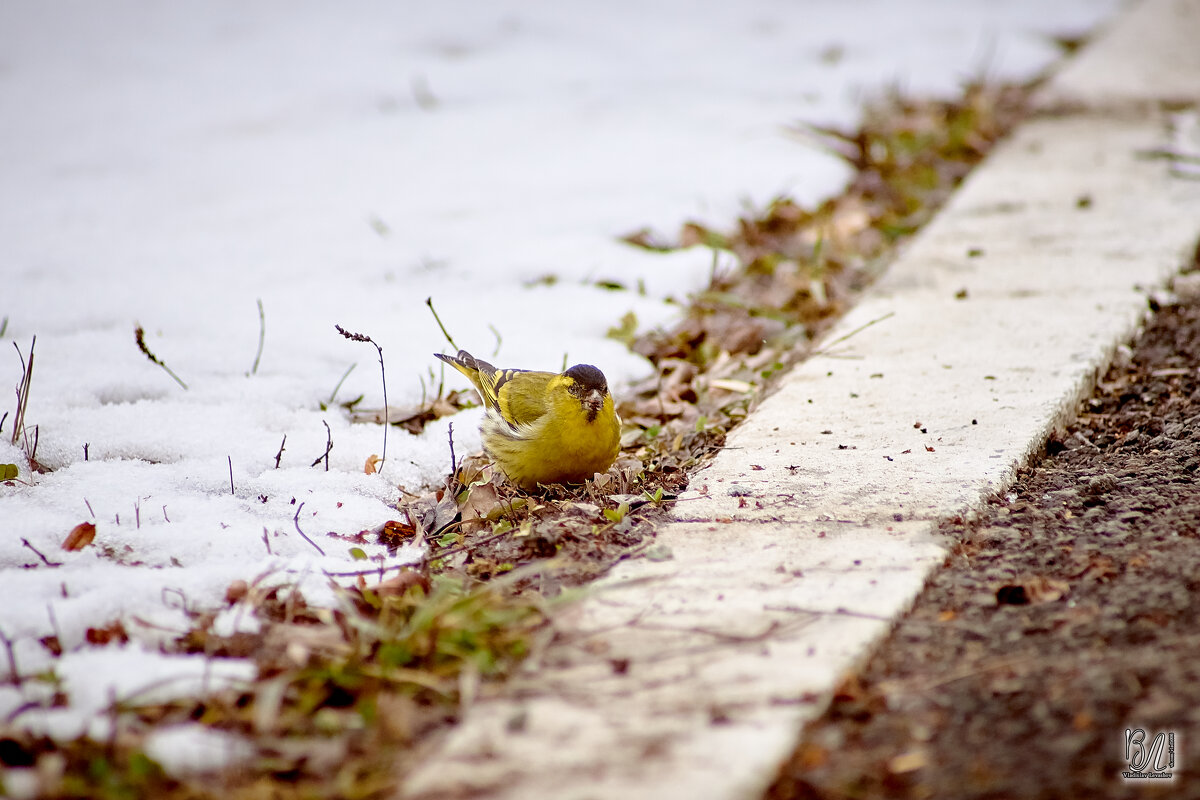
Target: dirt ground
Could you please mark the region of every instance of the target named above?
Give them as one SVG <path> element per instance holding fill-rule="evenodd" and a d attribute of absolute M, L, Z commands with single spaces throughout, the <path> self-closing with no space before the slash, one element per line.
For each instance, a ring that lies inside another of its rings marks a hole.
<path fill-rule="evenodd" d="M 1200 421 L 1200 300 L 1162 308 L 1128 354 L 1115 363 L 1069 429 L 1048 441 L 1044 458 L 1021 472 L 1014 487 L 990 500 L 977 521 L 946 521 L 941 531 L 953 540 L 951 554 L 904 617 L 858 672 L 845 677 L 825 715 L 806 727 L 799 746 L 766 795 L 770 798 L 1051 798 L 1200 797 Z M 1159 734 L 1173 734 L 1173 777 L 1124 778 L 1121 772 L 1168 763 L 1170 736 L 1160 738 L 1161 759 L 1153 748 Z"/>

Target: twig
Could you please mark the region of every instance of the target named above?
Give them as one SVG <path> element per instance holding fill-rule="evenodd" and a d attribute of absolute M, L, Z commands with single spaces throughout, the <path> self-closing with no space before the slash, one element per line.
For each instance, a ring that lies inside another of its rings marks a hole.
<path fill-rule="evenodd" d="M 641 630 L 675 633 L 693 633 L 707 636 L 720 641 L 735 643 L 751 643 L 763 641 L 770 638 L 783 627 L 779 620 L 773 620 L 760 633 L 750 634 L 731 633 L 697 626 L 688 626 L 658 625 L 650 623 L 638 622 L 630 623 L 630 627 L 636 627 Z"/>
<path fill-rule="evenodd" d="M 2 433 L 3 425 L 8 416 L 9 412 L 6 411 L 0 418 L 0 431 Z"/>
<path fill-rule="evenodd" d="M 854 611 L 843 607 L 838 607 L 832 610 L 818 609 L 788 605 L 783 606 L 775 605 L 764 605 L 763 609 L 769 611 L 775 611 L 816 616 L 845 616 L 864 619 L 882 621 L 890 621 L 889 617 Z"/>
<path fill-rule="evenodd" d="M 448 434 L 451 464 L 451 470 L 450 472 L 451 480 L 457 480 L 457 465 L 454 448 L 453 433 L 453 424 L 451 421 L 448 425 Z"/>
<path fill-rule="evenodd" d="M 6 649 L 10 672 L 9 682 L 15 686 L 20 686 L 22 682 L 19 671 L 15 653 L 15 642 L 11 639 L 0 629 L 0 641 Z"/>
<path fill-rule="evenodd" d="M 231 495 L 235 495 L 231 455 L 228 455 L 227 457 L 229 469 L 229 475 L 230 483 Z"/>
<path fill-rule="evenodd" d="M 268 535 L 268 529 L 264 525 L 263 529 L 262 540 L 265 546 L 268 555 L 273 555 Z"/>
<path fill-rule="evenodd" d="M 62 566 L 62 562 L 52 562 L 42 553 L 29 542 L 26 538 L 22 537 L 21 542 L 22 540 L 23 545 L 35 553 L 44 564 L 49 567 L 57 567 Z"/>
<path fill-rule="evenodd" d="M 0 322 L 0 339 L 4 336 L 6 332 L 9 319 L 6 315 Z"/>
<path fill-rule="evenodd" d="M 431 529 L 422 533 L 424 540 L 428 543 L 434 542 L 439 538 L 449 533 L 454 529 L 462 527 L 470 521 L 459 518 L 446 523 L 442 527 L 435 529 Z"/>
<path fill-rule="evenodd" d="M 383 355 L 381 346 L 368 336 L 358 333 L 352 333 L 345 330 L 339 325 L 335 325 L 335 329 L 344 337 L 353 341 L 366 342 L 374 345 L 377 351 L 381 367 L 381 375 L 383 387 L 384 420 L 383 429 L 383 442 L 382 455 L 378 467 L 378 471 L 381 475 L 383 466 L 386 462 L 387 450 L 387 434 L 389 425 L 388 418 L 388 405 L 386 385 L 386 376 Z"/>
<path fill-rule="evenodd" d="M 379 564 L 369 569 L 364 570 L 342 571 L 341 572 L 323 571 L 323 575 L 330 578 L 341 577 L 356 577 L 377 575 L 381 577 L 387 572 L 394 570 L 399 570 L 407 568 L 412 569 L 416 565 L 406 562 L 390 565 Z"/>
<path fill-rule="evenodd" d="M 385 566 L 381 564 L 366 570 L 343 571 L 339 572 L 324 571 L 323 574 L 328 577 L 355 577 L 379 574 L 388 571 L 414 567 L 411 562 Z M 477 541 L 444 551 L 427 555 L 431 558 L 441 559 L 482 546 L 514 532 L 513 528 L 489 536 Z M 446 526 L 463 524 L 459 521 Z"/>
<path fill-rule="evenodd" d="M 106 709 L 109 719 L 109 728 L 107 740 L 105 746 L 105 754 L 110 764 L 115 758 L 118 737 L 120 733 L 120 711 L 115 687 L 110 686 L 107 691 L 109 704 Z"/>
<path fill-rule="evenodd" d="M 509 529 L 489 536 L 474 542 L 436 553 L 430 554 L 430 557 L 440 560 L 450 556 L 469 551 L 513 533 L 515 529 L 511 528 Z"/>
<path fill-rule="evenodd" d="M 260 297 L 256 299 L 260 324 L 260 328 L 257 351 L 252 368 L 249 374 L 253 375 L 257 373 L 263 349 L 265 337 L 265 316 L 263 303 Z"/>
<path fill-rule="evenodd" d="M 188 606 L 187 595 L 183 589 L 171 587 L 164 587 L 160 593 L 160 598 L 163 605 L 168 608 L 174 610 L 180 610 L 187 614 L 192 613 Z M 167 601 L 170 596 L 177 596 L 179 599 L 179 605 L 173 605 Z"/>
<path fill-rule="evenodd" d="M 89 460 L 89 443 L 85 442 L 83 446 L 84 458 L 85 462 Z"/>
<path fill-rule="evenodd" d="M 94 511 L 90 505 L 90 503 L 85 497 L 84 500 L 85 504 L 92 518 L 95 519 L 95 515 Z"/>
<path fill-rule="evenodd" d="M 61 643 L 63 638 L 52 603 L 47 603 L 47 611 L 50 624 L 54 637 Z"/>
<path fill-rule="evenodd" d="M 325 425 L 327 432 L 327 442 L 325 452 L 311 463 L 311 467 L 317 466 L 324 458 L 325 464 L 325 471 L 329 471 L 329 464 L 328 457 L 332 447 L 332 443 L 331 432 L 327 422 L 323 420 L 323 424 Z"/>
<path fill-rule="evenodd" d="M 442 323 L 433 305 L 431 296 L 426 298 L 426 304 L 429 308 L 443 334 L 451 346 L 456 351 L 460 350 L 447 331 L 445 327 Z"/>
<path fill-rule="evenodd" d="M 325 556 L 324 550 L 311 539 L 308 535 L 304 533 L 299 524 L 298 518 L 305 503 L 301 501 L 294 518 L 294 524 L 299 534 L 311 545 L 316 549 L 321 556 Z"/>
<path fill-rule="evenodd" d="M 927 692 L 961 680 L 977 676 L 985 673 L 1008 668 L 1028 662 L 1040 660 L 1039 656 L 1035 654 L 1024 654 L 1015 656 L 995 659 L 979 665 L 966 667 L 917 685 L 916 691 Z"/>
<path fill-rule="evenodd" d="M 170 523 L 171 522 L 167 514 L 167 508 L 165 504 L 162 507 L 162 511 L 164 516 L 164 520 L 168 523 Z"/>
<path fill-rule="evenodd" d="M 280 447 L 276 455 L 275 460 L 275 469 L 279 469 L 282 455 L 285 449 L 284 446 L 286 442 L 286 434 L 284 434 Z"/>
<path fill-rule="evenodd" d="M 140 497 L 135 498 L 134 509 L 135 507 L 135 527 L 140 530 Z"/>
<path fill-rule="evenodd" d="M 169 367 L 150 351 L 144 340 L 145 334 L 143 327 L 139 325 L 135 327 L 135 340 L 138 347 L 149 360 L 159 366 L 169 374 L 185 391 L 188 387 Z"/>
<path fill-rule="evenodd" d="M 895 315 L 894 312 L 890 312 L 880 317 L 872 320 L 864 324 L 810 354 L 814 357 L 827 354 L 830 349 L 874 325 L 884 321 Z"/>

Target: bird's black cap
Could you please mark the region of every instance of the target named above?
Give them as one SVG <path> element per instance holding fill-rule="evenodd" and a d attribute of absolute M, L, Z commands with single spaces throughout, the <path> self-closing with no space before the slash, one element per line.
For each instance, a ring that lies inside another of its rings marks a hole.
<path fill-rule="evenodd" d="M 591 365 L 580 364 L 571 367 L 563 374 L 573 380 L 575 385 L 571 387 L 571 393 L 581 396 L 593 390 L 598 390 L 603 393 L 608 392 L 607 382 L 603 373 L 597 368 Z"/>

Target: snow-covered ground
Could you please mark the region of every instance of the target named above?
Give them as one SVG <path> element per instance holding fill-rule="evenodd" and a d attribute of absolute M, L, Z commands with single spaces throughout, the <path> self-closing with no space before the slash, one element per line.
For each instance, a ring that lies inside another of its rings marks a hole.
<path fill-rule="evenodd" d="M 1119 0 L 954 0 L 574 2 L 205 2 L 9 0 L 0 5 L 0 316 L 4 349 L 37 347 L 26 423 L 39 429 L 37 457 L 51 472 L 30 476 L 21 449 L 10 444 L 16 397 L 0 395 L 0 462 L 21 465 L 20 481 L 0 485 L 0 625 L 23 675 L 53 668 L 71 701 L 65 709 L 22 711 L 16 724 L 66 737 L 95 726 L 103 704 L 153 684 L 158 696 L 250 674 L 155 652 L 156 643 L 186 628 L 185 608 L 218 606 L 232 579 L 298 580 L 311 601 L 327 597 L 322 570 L 351 568 L 350 543 L 326 533 L 355 534 L 394 517 L 399 484 L 413 490 L 437 481 L 447 471 L 449 422 L 459 454 L 478 447 L 477 410 L 433 424 L 419 437 L 392 428 L 383 474 L 364 474 L 366 458 L 381 451 L 381 427 L 352 423 L 337 403 L 364 394 L 364 408 L 384 403 L 375 349 L 338 336 L 334 324 L 372 336 L 384 348 L 391 405 L 417 402 L 440 381 L 441 333 L 424 303 L 430 296 L 458 344 L 501 365 L 557 370 L 563 361 L 596 363 L 616 385 L 644 374 L 647 366 L 604 333 L 632 310 L 643 327 L 670 321 L 680 299 L 707 282 L 712 254 L 698 250 L 662 256 L 623 245 L 617 237 L 646 226 L 672 234 L 689 217 L 724 228 L 741 212 L 785 193 L 808 205 L 839 191 L 848 175 L 843 165 L 788 133 L 796 121 L 853 125 L 863 101 L 895 85 L 917 94 L 950 95 L 967 78 L 1028 79 L 1059 57 L 1052 35 L 1081 33 L 1112 14 Z M 120 619 L 135 641 L 99 650 L 86 645 L 86 631 Z M 84 521 L 97 525 L 96 544 L 78 553 L 59 548 L 70 529 Z M 0 688 L 0 719 L 48 688 Z M 147 346 L 187 383 L 186 390 L 137 350 L 136 325 L 144 326 Z M 0 355 L 0 387 L 18 384 L 21 362 L 15 350 Z M 259 338 L 258 299 L 264 308 L 265 340 L 258 370 L 251 375 Z M 309 466 L 326 448 L 326 422 L 333 440 L 328 469 Z M 66 652 L 56 659 L 38 639 L 56 634 Z M 320 408 L 353 363 L 329 410 Z M 231 615 L 222 626 L 254 624 Z"/>

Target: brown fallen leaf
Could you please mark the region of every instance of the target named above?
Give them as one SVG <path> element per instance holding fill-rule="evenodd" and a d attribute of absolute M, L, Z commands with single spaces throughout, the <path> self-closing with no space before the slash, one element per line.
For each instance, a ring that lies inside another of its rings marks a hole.
<path fill-rule="evenodd" d="M 928 764 L 928 754 L 922 750 L 913 750 L 894 757 L 888 761 L 888 770 L 893 774 L 902 774 L 918 770 L 924 767 Z"/>
<path fill-rule="evenodd" d="M 377 529 L 375 531 L 379 543 L 397 547 L 413 538 L 416 534 L 416 529 L 412 524 L 390 519 Z"/>
<path fill-rule="evenodd" d="M 1087 579 L 1099 582 L 1105 582 L 1119 575 L 1120 571 L 1111 557 L 1101 555 L 1092 557 L 1086 565 L 1076 573 L 1073 577 L 1077 579 Z"/>
<path fill-rule="evenodd" d="M 424 403 L 398 407 L 389 407 L 385 410 L 381 408 L 360 410 L 353 411 L 350 416 L 351 422 L 382 424 L 386 418 L 389 424 L 401 427 L 415 435 L 420 433 L 428 422 L 453 414 L 469 405 L 478 405 L 478 399 L 473 389 L 465 392 L 451 391 L 444 396 L 431 399 Z"/>
<path fill-rule="evenodd" d="M 103 646 L 113 642 L 120 643 L 128 642 L 129 638 L 124 625 L 118 620 L 100 628 L 88 628 L 85 635 L 86 641 L 90 644 Z"/>
<path fill-rule="evenodd" d="M 365 463 L 364 470 L 364 474 L 375 474 L 377 471 L 377 467 L 381 460 L 379 456 L 375 454 L 371 454 L 367 459 Z"/>
<path fill-rule="evenodd" d="M 70 551 L 79 551 L 91 544 L 95 538 L 96 532 L 96 527 L 93 523 L 83 522 L 73 528 L 63 542 L 61 546 L 63 550 Z"/>
<path fill-rule="evenodd" d="M 498 515 L 502 509 L 499 496 L 494 485 L 489 482 L 471 487 L 468 496 L 460 508 L 463 522 L 467 521 L 492 518 Z"/>
<path fill-rule="evenodd" d="M 1017 583 L 1003 585 L 996 590 L 997 604 L 1002 605 L 1024 605 L 1058 601 L 1069 592 L 1070 585 L 1065 581 L 1044 576 L 1034 576 Z"/>
<path fill-rule="evenodd" d="M 428 578 L 415 570 L 405 569 L 395 576 L 373 586 L 367 587 L 367 591 L 373 592 L 380 597 L 397 596 L 403 596 L 411 587 L 420 586 L 428 592 L 430 586 Z"/>
<path fill-rule="evenodd" d="M 226 590 L 225 596 L 225 600 L 227 604 L 231 605 L 235 604 L 248 596 L 250 591 L 249 584 L 244 580 L 238 579 L 231 582 Z"/>

